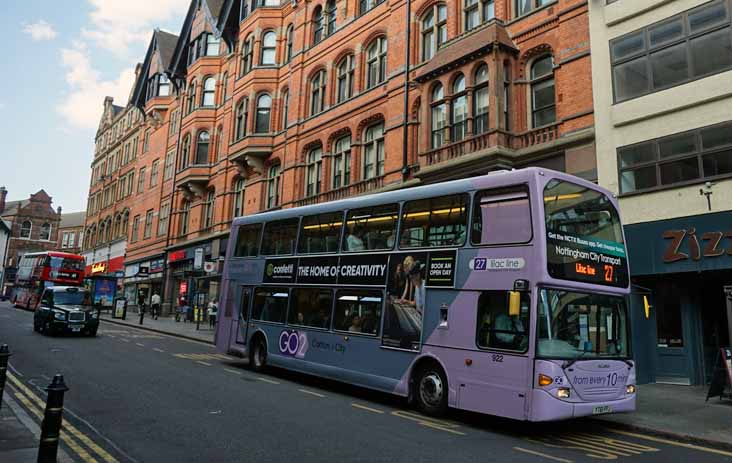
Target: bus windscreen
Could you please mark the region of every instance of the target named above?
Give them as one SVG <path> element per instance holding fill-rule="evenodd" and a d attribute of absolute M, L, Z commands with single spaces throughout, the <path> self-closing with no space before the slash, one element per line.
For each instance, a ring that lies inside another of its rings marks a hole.
<path fill-rule="evenodd" d="M 572 183 L 555 179 L 549 182 L 544 191 L 544 200 L 547 241 L 547 258 L 548 272 L 553 278 L 626 288 L 629 282 L 626 252 L 618 212 L 607 196 L 597 191 Z"/>

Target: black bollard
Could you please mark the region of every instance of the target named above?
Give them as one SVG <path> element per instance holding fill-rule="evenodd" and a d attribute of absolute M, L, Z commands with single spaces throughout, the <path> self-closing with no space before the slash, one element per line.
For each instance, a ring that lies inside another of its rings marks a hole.
<path fill-rule="evenodd" d="M 62 420 L 64 393 L 70 389 L 65 384 L 62 374 L 56 374 L 51 383 L 46 389 L 48 393 L 47 401 L 42 425 L 39 449 L 37 463 L 55 463 L 57 460 L 57 454 Z"/>
<path fill-rule="evenodd" d="M 0 348 L 0 408 L 2 408 L 2 401 L 6 379 L 8 360 L 11 355 L 7 344 L 3 344 Z"/>

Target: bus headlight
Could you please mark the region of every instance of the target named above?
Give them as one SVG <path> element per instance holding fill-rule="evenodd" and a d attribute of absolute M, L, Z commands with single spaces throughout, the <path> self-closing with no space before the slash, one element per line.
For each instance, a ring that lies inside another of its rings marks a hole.
<path fill-rule="evenodd" d="M 55 311 L 54 309 L 53 313 L 56 320 L 65 320 L 66 316 L 64 312 L 60 311 Z"/>
<path fill-rule="evenodd" d="M 556 390 L 556 394 L 558 398 L 567 399 L 569 398 L 571 393 L 569 388 L 560 388 Z"/>
<path fill-rule="evenodd" d="M 626 394 L 632 394 L 636 393 L 636 386 L 634 385 L 627 385 L 626 388 Z"/>

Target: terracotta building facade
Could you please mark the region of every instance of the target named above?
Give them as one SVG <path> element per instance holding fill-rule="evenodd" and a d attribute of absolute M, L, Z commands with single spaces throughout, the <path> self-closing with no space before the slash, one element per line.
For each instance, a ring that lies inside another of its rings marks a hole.
<path fill-rule="evenodd" d="M 159 291 L 168 305 L 184 297 L 200 304 L 218 297 L 218 282 L 232 217 L 486 173 L 494 170 L 539 165 L 596 180 L 596 164 L 587 0 L 466 0 L 432 1 L 325 0 L 280 2 L 276 0 L 192 0 L 179 36 L 155 30 L 129 103 L 144 114 L 139 127 L 140 152 L 135 162 L 138 177 L 145 168 L 145 186 L 132 196 L 123 283 L 130 298 Z M 150 282 L 152 273 L 161 274 L 154 287 Z"/>

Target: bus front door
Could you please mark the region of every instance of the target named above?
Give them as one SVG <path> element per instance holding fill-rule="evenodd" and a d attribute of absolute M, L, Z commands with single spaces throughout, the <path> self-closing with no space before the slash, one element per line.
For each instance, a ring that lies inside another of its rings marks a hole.
<path fill-rule="evenodd" d="M 245 348 L 246 344 L 249 315 L 249 309 L 251 297 L 251 287 L 239 286 L 237 293 L 236 304 L 237 312 L 231 320 L 230 335 L 230 340 L 229 345 L 240 349 Z"/>

